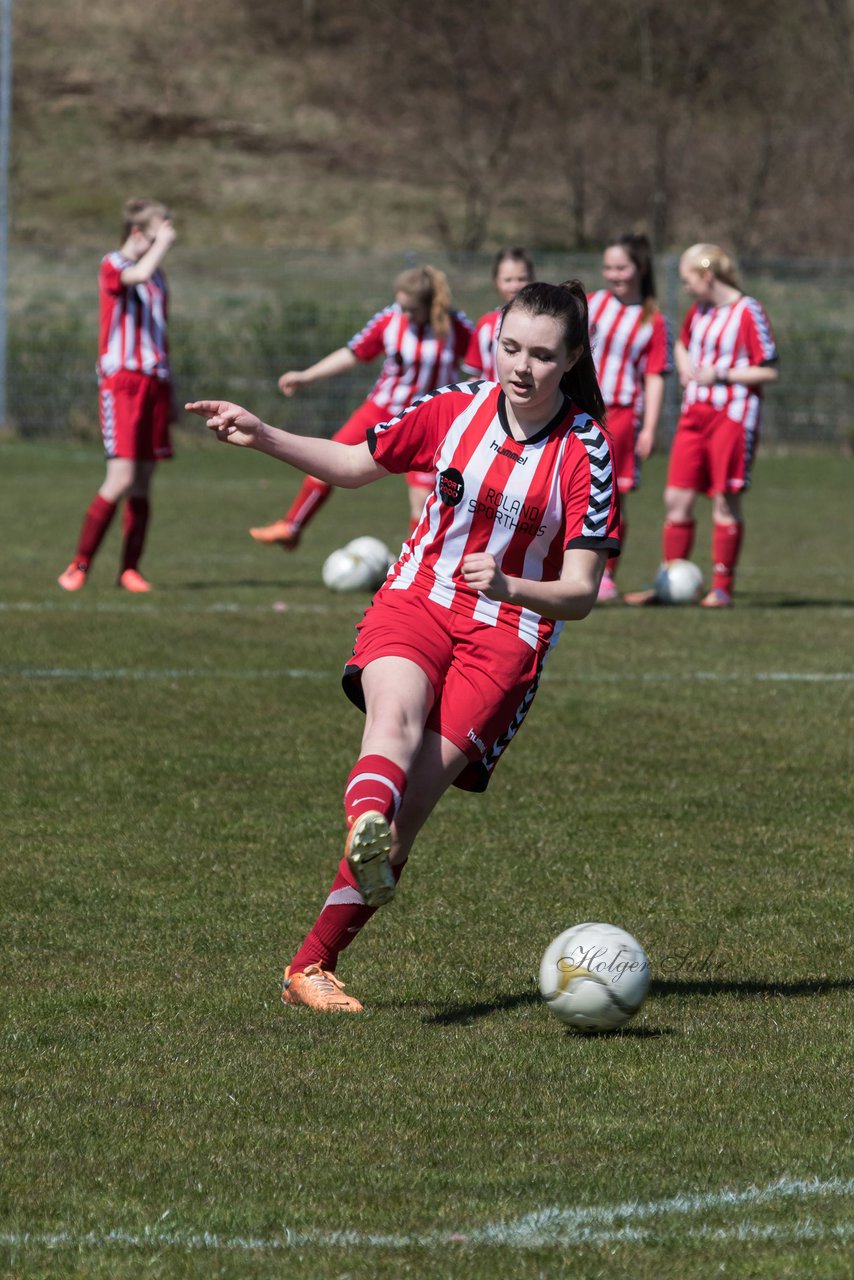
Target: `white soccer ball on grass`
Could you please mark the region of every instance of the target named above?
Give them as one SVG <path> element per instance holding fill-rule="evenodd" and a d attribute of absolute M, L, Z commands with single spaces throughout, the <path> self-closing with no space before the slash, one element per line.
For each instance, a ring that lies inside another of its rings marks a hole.
<path fill-rule="evenodd" d="M 680 559 L 661 566 L 655 578 L 654 586 L 657 598 L 663 603 L 672 604 L 694 604 L 698 602 L 703 592 L 704 584 L 702 572 L 698 565 L 688 560 Z"/>
<path fill-rule="evenodd" d="M 337 592 L 375 591 L 385 578 L 393 559 L 387 547 L 379 539 L 364 535 L 353 540 L 344 547 L 334 551 L 327 557 L 322 569 L 322 579 L 326 587 Z"/>
<path fill-rule="evenodd" d="M 540 991 L 550 1010 L 560 1021 L 572 1028 L 583 1031 L 609 1031 L 620 1027 L 638 1011 L 646 996 L 649 984 L 649 962 L 641 944 L 624 929 L 610 924 L 589 922 L 576 925 L 557 936 L 545 951 L 540 965 L 539 980 Z"/>

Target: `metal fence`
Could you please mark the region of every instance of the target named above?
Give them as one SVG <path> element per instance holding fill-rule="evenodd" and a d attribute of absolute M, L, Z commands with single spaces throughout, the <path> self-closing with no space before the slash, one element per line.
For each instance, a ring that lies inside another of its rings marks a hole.
<path fill-rule="evenodd" d="M 490 280 L 491 255 L 406 254 L 398 252 L 279 251 L 272 249 L 203 249 L 177 242 L 166 265 L 172 293 L 170 333 L 179 398 L 219 396 L 243 402 L 268 419 L 313 434 L 332 434 L 370 388 L 378 370 L 372 366 L 312 387 L 287 402 L 277 393 L 276 380 L 285 369 L 301 369 L 347 341 L 376 310 L 391 301 L 397 271 L 426 260 L 448 272 L 456 305 L 474 319 L 497 304 Z M 854 441 L 852 350 L 854 343 L 854 261 L 759 259 L 742 261 L 743 286 L 766 306 L 777 338 L 781 360 L 781 379 L 767 394 L 762 436 L 767 446 L 850 449 Z M 20 435 L 98 439 L 95 362 L 97 335 L 97 253 L 26 247 L 12 253 L 9 278 L 7 428 Z M 549 281 L 578 276 L 589 289 L 599 286 L 601 255 L 536 254 L 537 277 Z M 677 256 L 666 256 L 657 261 L 659 300 L 677 333 L 688 302 L 679 285 Z M 678 412 L 679 389 L 675 378 L 669 380 L 660 445 L 668 445 Z"/>

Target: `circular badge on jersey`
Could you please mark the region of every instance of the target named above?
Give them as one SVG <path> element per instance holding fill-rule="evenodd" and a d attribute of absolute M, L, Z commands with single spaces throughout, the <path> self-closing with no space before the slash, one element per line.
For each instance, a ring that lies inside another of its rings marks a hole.
<path fill-rule="evenodd" d="M 439 473 L 438 482 L 438 492 L 443 505 L 456 506 L 462 501 L 464 493 L 464 480 L 460 471 L 455 468 L 449 468 L 443 472 Z"/>

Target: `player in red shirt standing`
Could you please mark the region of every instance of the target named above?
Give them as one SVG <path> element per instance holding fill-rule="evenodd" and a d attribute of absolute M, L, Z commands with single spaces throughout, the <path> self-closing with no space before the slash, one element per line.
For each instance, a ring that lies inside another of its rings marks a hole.
<path fill-rule="evenodd" d="M 665 376 L 672 371 L 672 338 L 668 322 L 657 306 L 651 245 L 643 234 L 626 234 L 611 242 L 603 253 L 603 276 L 606 286 L 588 297 L 592 348 L 601 390 L 607 409 L 607 428 L 613 443 L 622 514 L 620 545 L 624 549 L 627 530 L 624 496 L 639 486 L 640 465 L 652 452 L 663 403 Z M 609 563 L 598 590 L 600 602 L 619 599 L 615 582 L 616 560 Z"/>
<path fill-rule="evenodd" d="M 212 400 L 188 404 L 223 441 L 259 450 L 337 485 L 353 488 L 412 468 L 436 471 L 435 485 L 403 553 L 358 626 L 355 648 L 344 672 L 344 691 L 367 713 L 360 755 L 348 778 L 344 799 L 348 832 L 344 856 L 320 915 L 284 973 L 283 1002 L 331 1011 L 359 1012 L 362 1007 L 334 976 L 339 955 L 379 907 L 391 898 L 416 836 L 446 788 L 482 791 L 534 699 L 542 667 L 563 621 L 583 619 L 593 607 L 606 561 L 618 548 L 619 500 L 607 437 L 596 421 L 604 413 L 589 343 L 586 297 L 581 283 L 564 285 L 530 284 L 518 294 L 505 313 L 498 350 L 498 384 L 480 382 L 442 388 L 368 433 L 367 441 L 355 445 L 305 438 L 271 428 L 237 405 Z"/>
<path fill-rule="evenodd" d="M 428 265 L 405 270 L 395 279 L 395 304 L 374 315 L 362 332 L 355 335 L 345 347 L 337 349 L 306 370 L 287 372 L 278 381 L 283 395 L 292 397 L 300 387 L 347 372 L 359 364 L 384 356 L 382 371 L 368 398 L 331 438 L 345 444 L 363 443 L 370 428 L 404 411 L 421 395 L 453 381 L 473 331 L 464 313 L 454 310 L 446 274 Z M 304 529 L 331 493 L 332 486 L 313 476 L 306 477 L 285 517 L 270 525 L 250 529 L 251 536 L 260 542 L 295 550 Z M 434 479 L 430 473 L 413 470 L 407 476 L 410 504 L 410 527 L 414 527 Z"/>
<path fill-rule="evenodd" d="M 743 537 L 742 494 L 749 488 L 752 462 L 758 441 L 763 388 L 778 379 L 777 350 L 768 317 L 759 302 L 742 292 L 735 264 L 721 246 L 700 243 L 686 250 L 680 261 L 680 277 L 692 301 L 675 348 L 675 360 L 684 391 L 681 412 L 672 448 L 664 497 L 663 562 L 690 558 L 695 533 L 694 505 L 699 492 L 710 496 L 713 504 L 712 587 L 700 603 L 707 608 L 731 607 L 736 565 Z M 658 600 L 654 589 L 628 594 L 625 602 L 637 605 L 654 604 Z"/>
<path fill-rule="evenodd" d="M 525 249 L 518 247 L 508 247 L 498 251 L 493 262 L 492 279 L 502 303 L 499 307 L 481 316 L 476 325 L 463 361 L 464 370 L 483 380 L 496 381 L 496 354 L 500 321 L 504 306 L 511 301 L 521 289 L 535 279 L 534 262 Z"/>
<path fill-rule="evenodd" d="M 173 456 L 169 428 L 174 417 L 171 373 L 167 335 L 168 288 L 160 267 L 176 236 L 169 210 L 161 203 L 146 199 L 131 199 L 124 206 L 121 248 L 103 257 L 99 273 L 100 310 L 98 371 L 100 423 L 107 461 L 105 479 L 85 515 L 74 559 L 57 581 L 65 591 L 77 591 L 85 585 L 89 569 L 121 501 L 125 499 L 123 539 L 118 584 L 130 592 L 148 592 L 151 585 L 137 572 L 150 516 L 149 491 L 156 461 Z"/>

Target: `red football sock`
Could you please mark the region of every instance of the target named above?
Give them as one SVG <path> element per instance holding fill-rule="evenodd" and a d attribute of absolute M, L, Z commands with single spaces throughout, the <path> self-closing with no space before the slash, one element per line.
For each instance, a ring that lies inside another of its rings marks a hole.
<path fill-rule="evenodd" d="M 680 559 L 689 559 L 693 545 L 695 529 L 695 520 L 677 522 L 668 520 L 664 522 L 663 533 L 663 559 L 667 562 Z"/>
<path fill-rule="evenodd" d="M 121 561 L 121 573 L 130 568 L 136 570 L 142 553 L 150 512 L 150 506 L 148 497 L 132 496 L 127 498 L 123 518 L 124 538 Z"/>
<path fill-rule="evenodd" d="M 339 954 L 350 944 L 379 907 L 368 907 L 359 892 L 346 858 L 342 858 L 327 899 L 315 923 L 296 953 L 290 965 L 291 974 L 302 971 L 311 964 L 317 964 L 334 973 Z M 396 883 L 400 878 L 404 866 L 391 866 Z"/>
<path fill-rule="evenodd" d="M 743 524 L 739 521 L 713 524 L 712 550 L 713 564 L 712 589 L 721 589 L 731 595 L 732 593 L 736 567 L 743 536 Z"/>
<path fill-rule="evenodd" d="M 369 810 L 378 810 L 391 822 L 399 809 L 406 784 L 406 775 L 402 768 L 384 756 L 368 754 L 359 759 L 349 775 L 344 796 L 345 816 L 349 827 L 360 814 Z"/>
<path fill-rule="evenodd" d="M 332 490 L 331 486 L 311 476 L 306 476 L 294 500 L 284 518 L 298 529 L 303 528 L 313 517 L 329 496 Z"/>
<path fill-rule="evenodd" d="M 117 504 L 108 501 L 99 494 L 95 496 L 86 513 L 80 534 L 75 558 L 77 562 L 88 565 L 94 557 L 109 528 L 117 508 Z"/>

